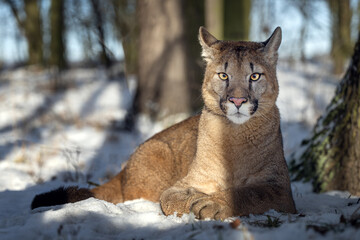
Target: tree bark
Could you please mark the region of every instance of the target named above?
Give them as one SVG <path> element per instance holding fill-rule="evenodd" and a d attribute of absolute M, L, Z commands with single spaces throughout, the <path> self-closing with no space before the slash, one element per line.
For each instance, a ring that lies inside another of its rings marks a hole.
<path fill-rule="evenodd" d="M 139 38 L 139 43 L 138 50 L 139 54 L 138 61 L 138 88 L 137 95 L 135 99 L 138 111 L 151 117 L 158 120 L 171 115 L 182 113 L 188 114 L 190 111 L 190 104 L 188 84 L 187 80 L 188 76 L 187 61 L 187 55 L 185 39 L 185 31 L 183 17 L 183 2 L 171 0 L 143 0 L 138 2 Z"/>
<path fill-rule="evenodd" d="M 342 190 L 346 190 L 355 195 L 360 195 L 360 94 L 360 32 L 359 34 L 352 59 L 345 76 L 340 83 L 336 91 L 334 98 L 327 108 L 327 112 L 319 119 L 313 131 L 313 137 L 303 142 L 304 151 L 299 155 L 298 159 L 294 158 L 291 162 L 290 167 L 294 180 L 302 180 L 311 181 L 315 191 Z"/>

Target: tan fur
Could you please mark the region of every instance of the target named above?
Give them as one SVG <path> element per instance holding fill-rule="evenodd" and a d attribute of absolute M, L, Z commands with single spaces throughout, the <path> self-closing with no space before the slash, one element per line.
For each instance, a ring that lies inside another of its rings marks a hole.
<path fill-rule="evenodd" d="M 233 216 L 263 213 L 270 209 L 284 212 L 295 213 L 296 211 L 291 192 L 287 166 L 284 158 L 279 112 L 275 104 L 278 93 L 276 74 L 277 51 L 281 41 L 281 28 L 276 29 L 271 37 L 265 43 L 219 41 L 204 29 L 200 28 L 200 42 L 203 47 L 203 56 L 207 63 L 202 92 L 205 105 L 201 115 L 190 118 L 156 135 L 141 145 L 131 157 L 126 166 L 121 172 L 106 184 L 91 190 L 97 198 L 116 203 L 138 198 L 142 198 L 154 201 L 160 201 L 163 212 L 167 215 L 193 212 L 200 219 L 208 218 L 221 219 Z M 238 108 L 230 101 L 230 97 L 240 98 L 244 97 L 248 100 Z M 260 79 L 255 82 L 249 81 L 249 75 L 255 72 L 262 73 Z M 228 73 L 228 81 L 219 80 L 218 72 Z"/>

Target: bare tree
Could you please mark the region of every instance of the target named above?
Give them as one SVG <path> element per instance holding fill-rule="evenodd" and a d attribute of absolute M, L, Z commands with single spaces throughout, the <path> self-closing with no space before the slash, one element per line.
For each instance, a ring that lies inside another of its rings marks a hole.
<path fill-rule="evenodd" d="M 102 50 L 101 53 L 101 59 L 103 63 L 104 63 L 106 67 L 110 67 L 111 63 L 112 63 L 111 58 L 108 53 L 105 41 L 105 35 L 104 26 L 105 22 L 103 18 L 103 14 L 101 10 L 100 0 L 91 0 L 91 4 L 94 15 L 97 32 L 98 37 L 98 41 L 100 45 Z"/>
<path fill-rule="evenodd" d="M 56 66 L 60 69 L 64 69 L 66 67 L 65 54 L 64 34 L 65 30 L 64 17 L 64 0 L 52 0 L 50 10 L 50 30 L 51 34 L 50 51 L 50 63 L 52 66 Z"/>
<path fill-rule="evenodd" d="M 118 39 L 121 41 L 124 52 L 125 64 L 126 64 L 125 68 L 126 74 L 137 74 L 137 60 L 138 52 L 137 48 L 138 44 L 138 24 L 136 20 L 136 14 L 134 1 L 124 0 L 112 0 L 112 4 L 114 9 L 114 24 Z"/>
<path fill-rule="evenodd" d="M 37 0 L 27 0 L 23 2 L 24 9 L 19 9 L 19 7 L 16 3 L 16 1 L 10 0 L 4 0 L 9 6 L 14 17 L 15 18 L 19 28 L 24 35 L 26 39 L 28 48 L 28 64 L 43 64 L 43 45 L 42 22 L 41 18 L 39 5 Z M 21 14 L 22 10 L 25 14 Z"/>

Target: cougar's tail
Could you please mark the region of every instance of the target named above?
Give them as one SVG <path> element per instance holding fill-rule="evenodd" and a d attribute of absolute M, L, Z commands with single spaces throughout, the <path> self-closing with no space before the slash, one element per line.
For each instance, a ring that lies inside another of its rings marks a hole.
<path fill-rule="evenodd" d="M 67 203 L 72 203 L 87 199 L 91 197 L 94 197 L 94 194 L 88 189 L 83 188 L 79 188 L 75 186 L 71 186 L 73 187 L 61 187 L 55 190 L 37 195 L 34 198 L 31 205 L 31 209 L 34 209 L 39 207 L 59 205 Z"/>
<path fill-rule="evenodd" d="M 55 190 L 37 195 L 35 197 L 31 205 L 31 209 L 46 206 L 50 206 L 59 205 L 67 203 L 72 203 L 87 199 L 92 197 L 110 202 L 116 204 L 124 201 L 121 181 L 124 173 L 124 171 L 122 171 L 108 182 L 92 189 L 80 188 L 75 186 L 67 187 L 61 187 Z"/>

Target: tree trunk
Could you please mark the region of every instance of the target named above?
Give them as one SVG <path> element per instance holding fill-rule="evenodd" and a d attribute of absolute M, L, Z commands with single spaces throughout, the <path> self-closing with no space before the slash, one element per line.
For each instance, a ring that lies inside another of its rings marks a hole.
<path fill-rule="evenodd" d="M 351 39 L 351 26 L 352 12 L 350 4 L 350 0 L 328 0 L 331 13 L 332 17 L 332 38 L 331 55 L 333 60 L 334 68 L 334 73 L 339 74 L 343 72 L 346 59 L 351 55 L 351 50 L 352 46 Z"/>
<path fill-rule="evenodd" d="M 229 40 L 249 40 L 249 36 L 251 23 L 250 15 L 251 11 L 251 0 L 225 0 L 224 28 L 224 39 Z"/>
<path fill-rule="evenodd" d="M 57 66 L 60 70 L 65 68 L 66 64 L 65 58 L 64 53 L 65 55 L 64 35 L 63 34 L 65 30 L 64 19 L 64 0 L 51 0 L 50 17 L 51 38 L 50 47 L 50 65 Z"/>
<path fill-rule="evenodd" d="M 336 93 L 326 112 L 318 121 L 314 129 L 312 138 L 303 142 L 304 150 L 298 159 L 292 159 L 290 168 L 295 180 L 304 180 L 311 181 L 315 191 L 342 190 L 346 190 L 355 195 L 360 195 L 360 94 L 360 32 L 350 65 L 344 77 L 337 88 Z"/>
<path fill-rule="evenodd" d="M 152 119 L 160 119 L 172 115 L 182 113 L 189 114 L 190 106 L 189 92 L 187 80 L 188 76 L 188 71 L 186 62 L 187 58 L 183 12 L 183 2 L 171 0 L 143 0 L 138 2 L 139 38 L 139 43 L 138 50 L 139 54 L 138 61 L 138 89 L 136 98 L 135 98 L 137 110 L 144 114 L 151 116 Z"/>
<path fill-rule="evenodd" d="M 25 6 L 26 19 L 23 23 L 25 33 L 28 45 L 28 64 L 43 64 L 43 43 L 42 24 L 41 19 L 40 12 L 37 0 L 27 0 L 23 2 Z"/>

